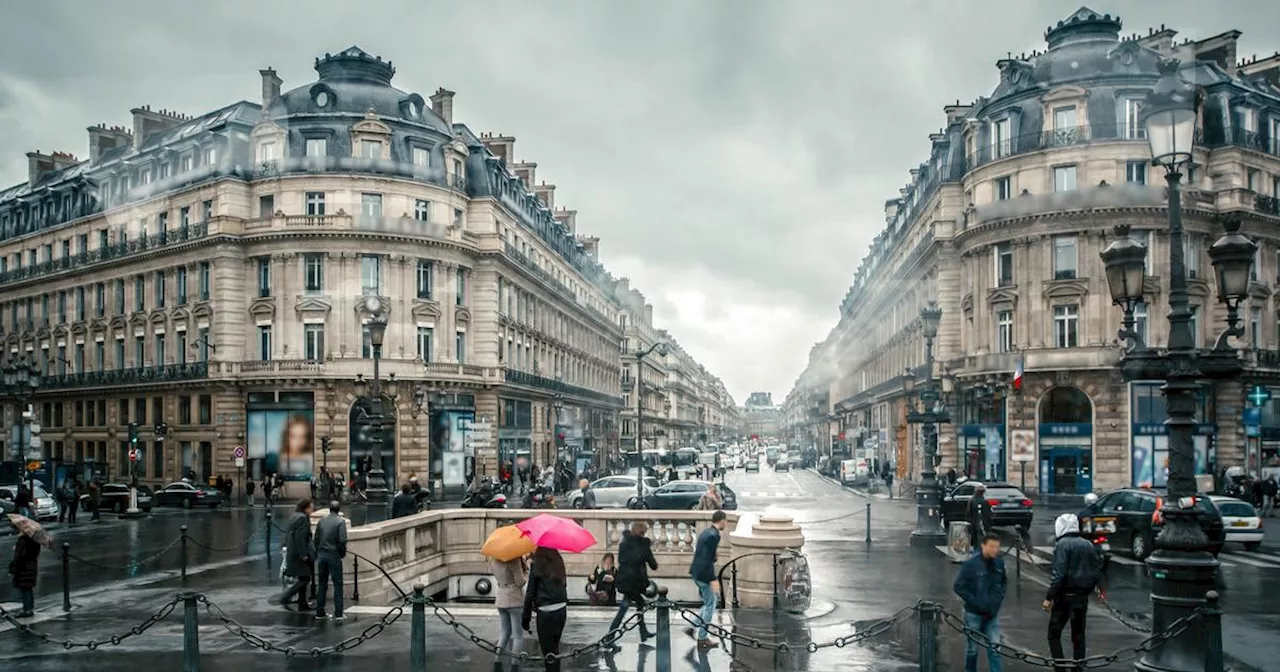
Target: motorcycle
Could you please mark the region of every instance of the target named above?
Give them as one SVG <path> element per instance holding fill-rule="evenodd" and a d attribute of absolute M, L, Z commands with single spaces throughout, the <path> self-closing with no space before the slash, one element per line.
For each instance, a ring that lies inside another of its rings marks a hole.
<path fill-rule="evenodd" d="M 551 509 L 556 508 L 555 501 L 555 497 L 550 488 L 543 486 L 528 489 L 525 494 L 522 500 L 521 507 L 528 509 Z"/>
<path fill-rule="evenodd" d="M 469 487 L 462 503 L 462 508 L 507 508 L 507 498 L 490 478 L 485 478 L 476 485 Z"/>

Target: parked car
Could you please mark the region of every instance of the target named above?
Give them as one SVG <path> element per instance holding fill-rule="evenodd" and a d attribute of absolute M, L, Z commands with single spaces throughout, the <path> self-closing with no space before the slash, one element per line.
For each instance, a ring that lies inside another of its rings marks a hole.
<path fill-rule="evenodd" d="M 1144 488 L 1124 488 L 1107 493 L 1080 511 L 1081 535 L 1101 546 L 1103 551 L 1118 549 L 1126 550 L 1134 559 L 1143 560 L 1152 552 L 1154 540 L 1162 526 L 1162 519 L 1159 513 L 1165 492 Z M 1216 556 L 1221 550 L 1225 536 L 1222 515 L 1208 495 L 1194 495 L 1194 505 L 1198 520 L 1210 543 L 1209 550 Z"/>
<path fill-rule="evenodd" d="M 1247 551 L 1257 551 L 1264 539 L 1263 521 L 1252 504 L 1232 497 L 1222 496 L 1211 496 L 1210 498 L 1221 514 L 1225 535 L 1224 542 L 1241 542 Z"/>
<path fill-rule="evenodd" d="M 758 459 L 753 458 L 745 461 L 745 472 L 749 473 L 753 472 L 758 473 L 760 470 L 760 464 Z"/>
<path fill-rule="evenodd" d="M 197 506 L 217 507 L 223 502 L 223 496 L 221 492 L 212 486 L 182 482 L 175 482 L 167 485 L 155 494 L 153 500 L 155 505 L 162 506 L 180 506 L 187 509 Z"/>
<path fill-rule="evenodd" d="M 646 508 L 662 510 L 690 510 L 696 507 L 710 483 L 705 481 L 689 480 L 683 480 L 669 483 L 647 494 L 645 500 Z M 736 493 L 723 483 L 716 483 L 715 486 L 723 501 L 722 508 L 726 510 L 737 510 Z"/>
<path fill-rule="evenodd" d="M 1021 525 L 1025 531 L 1029 529 L 1034 515 L 1034 503 L 1023 492 L 1013 485 L 1002 482 L 981 483 L 977 481 L 969 480 L 959 483 L 944 495 L 941 507 L 944 526 L 954 522 L 962 522 L 966 520 L 968 507 L 979 484 L 985 487 L 984 495 L 992 510 L 992 525 L 1009 527 Z"/>
<path fill-rule="evenodd" d="M 37 482 L 34 486 L 33 496 L 36 518 L 41 521 L 56 519 L 60 511 L 60 505 L 54 497 L 45 490 L 41 484 Z M 13 509 L 13 502 L 17 494 L 18 484 L 0 486 L 0 491 L 7 494 L 0 495 L 9 500 L 9 507 Z"/>
<path fill-rule="evenodd" d="M 130 497 L 128 484 L 120 483 L 108 483 L 102 485 L 100 501 L 100 511 L 108 511 L 118 513 L 123 513 L 128 509 Z M 145 512 L 150 512 L 153 507 L 153 494 L 150 488 L 140 484 L 137 488 L 137 504 L 139 509 Z M 89 511 L 89 494 L 81 494 L 79 499 L 81 510 Z"/>
<path fill-rule="evenodd" d="M 637 498 L 637 483 L 635 475 L 612 475 L 595 480 L 590 486 L 594 492 L 598 508 L 626 508 L 628 504 Z M 566 498 L 569 508 L 581 508 L 582 491 L 578 489 L 570 492 Z M 655 477 L 645 477 L 643 486 L 644 492 L 648 493 L 659 488 L 659 483 Z"/>

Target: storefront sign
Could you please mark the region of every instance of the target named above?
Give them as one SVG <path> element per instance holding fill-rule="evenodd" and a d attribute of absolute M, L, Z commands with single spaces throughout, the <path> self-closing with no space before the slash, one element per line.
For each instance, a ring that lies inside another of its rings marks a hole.
<path fill-rule="evenodd" d="M 1041 435 L 1045 437 L 1092 437 L 1092 424 L 1088 423 L 1044 423 L 1039 426 Z"/>
<path fill-rule="evenodd" d="M 1169 434 L 1167 425 L 1160 423 L 1139 423 L 1133 425 L 1133 433 L 1137 436 L 1164 436 Z M 1194 435 L 1209 436 L 1216 434 L 1217 428 L 1216 424 L 1208 423 L 1199 423 L 1194 430 Z"/>

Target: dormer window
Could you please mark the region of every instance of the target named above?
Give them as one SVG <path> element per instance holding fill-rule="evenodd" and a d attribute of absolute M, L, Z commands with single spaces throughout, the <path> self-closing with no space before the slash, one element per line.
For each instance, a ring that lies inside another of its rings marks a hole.
<path fill-rule="evenodd" d="M 305 142 L 305 146 L 306 156 L 311 157 L 322 157 L 327 155 L 327 141 L 323 138 L 308 138 Z"/>
<path fill-rule="evenodd" d="M 322 108 L 326 107 L 330 101 L 330 94 L 326 91 L 322 90 L 315 94 L 314 101 L 317 107 Z"/>
<path fill-rule="evenodd" d="M 194 158 L 190 153 L 180 158 L 180 172 L 186 172 L 192 170 Z"/>
<path fill-rule="evenodd" d="M 152 172 L 150 168 L 145 168 L 140 173 L 140 184 L 145 185 L 150 183 L 152 176 Z"/>
<path fill-rule="evenodd" d="M 412 163 L 416 166 L 420 166 L 425 167 L 430 165 L 429 149 L 422 147 L 414 147 L 411 149 L 412 157 Z"/>
<path fill-rule="evenodd" d="M 258 162 L 266 162 L 275 160 L 278 157 L 277 144 L 274 140 L 262 141 L 258 146 L 257 157 Z"/>
<path fill-rule="evenodd" d="M 372 159 L 382 158 L 382 150 L 383 144 L 381 141 L 365 139 L 360 141 L 360 154 L 361 158 Z"/>

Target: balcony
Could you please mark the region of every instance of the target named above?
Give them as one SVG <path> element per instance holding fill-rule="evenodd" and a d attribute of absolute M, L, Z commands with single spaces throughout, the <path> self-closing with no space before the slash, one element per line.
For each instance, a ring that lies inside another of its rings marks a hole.
<path fill-rule="evenodd" d="M 252 178 L 269 178 L 330 173 L 341 174 L 367 174 L 408 179 L 435 184 L 444 188 L 465 192 L 467 184 L 465 177 L 448 175 L 443 167 L 424 166 L 411 163 L 378 158 L 338 156 L 300 156 L 261 162 L 253 166 Z"/>
<path fill-rule="evenodd" d="M 354 379 L 359 373 L 371 378 L 373 360 L 354 357 L 340 357 L 321 360 L 313 360 L 298 358 L 280 358 L 268 360 L 247 360 L 235 362 L 213 362 L 214 373 L 220 377 L 269 377 L 298 378 L 317 377 L 347 379 Z M 500 379 L 497 369 L 475 365 L 444 362 L 423 362 L 416 358 L 383 358 L 380 363 L 382 376 L 395 375 L 398 380 L 419 380 L 425 377 L 442 378 L 461 383 L 467 382 L 479 384 L 497 383 Z"/>
<path fill-rule="evenodd" d="M 353 215 L 340 211 L 336 214 L 320 215 L 285 215 L 281 213 L 271 217 L 245 221 L 243 225 L 243 234 L 255 235 L 264 233 L 338 231 L 363 232 L 423 236 L 438 239 L 460 241 L 463 237 L 462 229 L 452 229 L 441 223 L 424 221 L 409 217 L 392 217 Z M 221 233 L 240 233 L 232 226 L 222 226 Z"/>
<path fill-rule="evenodd" d="M 0 274 L 0 285 L 32 279 L 74 269 L 83 272 L 85 266 L 121 259 L 133 254 L 158 250 L 179 245 L 206 237 L 209 232 L 208 223 L 198 223 L 130 240 L 112 243 L 105 247 L 70 256 L 13 269 Z"/>
<path fill-rule="evenodd" d="M 1269 196 L 1264 196 L 1259 194 L 1255 196 L 1255 210 L 1260 213 L 1272 216 L 1280 216 L 1280 198 Z"/>
<path fill-rule="evenodd" d="M 1163 188 L 1134 184 L 1120 184 L 1103 186 L 1091 186 L 1069 191 L 1023 195 L 1004 200 L 991 202 L 978 207 L 970 219 L 970 227 L 990 222 L 1066 211 L 1131 207 L 1164 207 L 1166 203 L 1165 192 Z M 1189 199 L 1193 195 L 1183 194 Z"/>
<path fill-rule="evenodd" d="M 1058 370 L 1109 369 L 1117 366 L 1122 353 L 1117 347 L 1079 347 L 1075 348 L 1044 348 L 1005 353 L 991 353 L 965 356 L 952 364 L 951 370 L 959 375 L 965 375 L 991 372 L 1000 373 L 1011 373 L 1016 370 L 1019 358 L 1023 360 L 1024 370 L 1029 372 Z"/>
<path fill-rule="evenodd" d="M 599 403 L 618 407 L 622 406 L 621 398 L 585 388 L 567 384 L 562 381 L 548 378 L 527 372 L 506 368 L 504 372 L 505 382 L 513 384 L 538 388 L 561 394 L 590 399 Z"/>
<path fill-rule="evenodd" d="M 1144 129 L 1129 129 L 1126 125 L 1103 124 L 1070 127 L 1023 134 L 998 143 L 984 145 L 966 156 L 966 172 L 1000 159 L 1055 148 L 1091 144 L 1097 142 L 1137 142 L 1146 143 Z"/>
<path fill-rule="evenodd" d="M 504 242 L 503 247 L 504 254 L 547 284 L 550 288 L 576 304 L 577 298 L 573 291 L 544 269 L 539 266 L 530 258 L 508 242 Z"/>
<path fill-rule="evenodd" d="M 1280 138 L 1272 137 L 1268 134 L 1260 131 L 1251 131 L 1236 127 L 1216 129 L 1206 134 L 1206 145 L 1212 147 L 1238 147 L 1277 157 L 1280 157 Z"/>
<path fill-rule="evenodd" d="M 60 389 L 149 384 L 195 380 L 207 378 L 208 366 L 204 363 L 187 363 L 94 372 L 86 372 L 44 376 L 41 381 L 41 389 Z"/>

